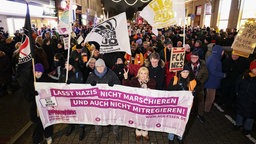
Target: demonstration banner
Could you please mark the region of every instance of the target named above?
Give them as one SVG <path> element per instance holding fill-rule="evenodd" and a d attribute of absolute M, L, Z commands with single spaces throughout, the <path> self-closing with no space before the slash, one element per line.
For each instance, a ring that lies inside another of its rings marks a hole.
<path fill-rule="evenodd" d="M 249 19 L 249 20 L 245 22 L 245 23 L 240 29 L 237 35 L 236 36 L 234 41 L 231 47 L 233 50 L 233 54 L 234 54 L 248 58 L 250 54 L 252 54 L 256 46 L 256 21 L 253 19 Z"/>
<path fill-rule="evenodd" d="M 179 47 L 175 47 L 171 49 L 171 50 L 170 64 L 169 71 L 178 71 L 183 70 L 185 58 L 185 48 Z"/>
<path fill-rule="evenodd" d="M 185 4 L 184 0 L 167 0 L 169 1 L 163 0 L 153 0 L 140 12 L 140 16 L 144 18 L 153 28 L 162 28 L 170 26 L 175 24 L 180 25 L 184 24 L 185 18 Z"/>
<path fill-rule="evenodd" d="M 60 123 L 84 124 L 101 125 L 118 125 L 132 127 L 152 131 L 157 131 L 170 133 L 174 133 L 177 135 L 182 136 L 189 118 L 189 116 L 193 101 L 193 97 L 191 91 L 163 91 L 130 87 L 119 85 L 115 85 L 111 88 L 106 84 L 97 84 L 95 87 L 88 84 L 70 84 L 68 85 L 64 83 L 36 83 L 36 91 L 40 94 L 36 97 L 36 101 L 41 120 L 44 127 Z"/>
<path fill-rule="evenodd" d="M 131 55 L 130 42 L 128 32 L 127 20 L 125 12 L 110 18 L 104 21 L 93 27 L 93 28 L 90 32 L 86 37 L 84 41 L 84 43 L 88 42 L 93 41 L 97 42 L 100 46 L 100 53 L 104 53 L 121 52 L 125 52 Z"/>

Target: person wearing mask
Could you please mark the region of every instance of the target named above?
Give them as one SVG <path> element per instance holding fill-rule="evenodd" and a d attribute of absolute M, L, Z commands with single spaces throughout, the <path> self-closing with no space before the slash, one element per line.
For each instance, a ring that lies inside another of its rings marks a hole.
<path fill-rule="evenodd" d="M 183 69 L 184 70 L 179 71 L 177 75 L 172 78 L 167 89 L 167 90 L 172 91 L 194 91 L 195 88 L 197 83 L 195 79 L 190 74 L 191 69 L 190 69 L 188 65 L 185 65 Z M 172 133 L 170 133 L 168 134 L 169 144 L 174 144 L 174 139 L 175 135 Z M 177 141 L 178 139 L 179 144 L 183 144 L 183 137 L 178 136 Z"/>
<path fill-rule="evenodd" d="M 236 86 L 236 95 L 237 93 L 236 100 L 236 111 L 237 113 L 236 118 L 235 129 L 243 129 L 243 134 L 246 135 L 250 134 L 252 132 L 254 120 L 256 116 L 256 60 L 255 60 L 251 62 L 250 65 L 249 71 L 246 71 L 239 79 Z"/>
<path fill-rule="evenodd" d="M 105 62 L 100 57 L 95 63 L 95 68 L 89 75 L 86 82 L 87 84 L 91 84 L 93 86 L 100 83 L 101 84 L 109 84 L 107 85 L 112 86 L 115 84 L 121 84 L 121 83 L 119 79 L 115 73 L 110 69 L 107 67 L 106 66 Z M 99 125 L 95 125 L 96 137 L 96 142 L 100 142 L 102 135 L 102 126 Z M 115 139 L 118 143 L 119 139 L 118 125 L 113 125 L 113 131 Z"/>
<path fill-rule="evenodd" d="M 134 87 L 145 88 L 155 89 L 156 87 L 156 83 L 154 79 L 149 77 L 149 72 L 148 68 L 144 67 L 140 67 L 139 69 L 136 77 L 131 78 L 131 80 L 128 79 L 128 75 L 129 69 L 124 71 L 124 78 L 122 82 L 124 84 L 122 85 Z M 136 129 L 135 131 L 136 137 L 136 141 L 142 140 L 141 139 L 142 135 L 143 136 L 145 141 L 149 141 L 150 139 L 148 135 L 148 131 L 144 130 Z"/>
<path fill-rule="evenodd" d="M 205 110 L 205 112 L 210 112 L 212 105 L 215 99 L 216 91 L 216 89 L 220 88 L 221 82 L 222 79 L 226 77 L 226 74 L 222 72 L 222 64 L 221 59 L 224 52 L 223 48 L 219 45 L 215 45 L 213 48 L 212 53 L 209 57 L 206 62 L 206 64 L 209 74 L 208 79 L 205 84 L 206 91 Z"/>

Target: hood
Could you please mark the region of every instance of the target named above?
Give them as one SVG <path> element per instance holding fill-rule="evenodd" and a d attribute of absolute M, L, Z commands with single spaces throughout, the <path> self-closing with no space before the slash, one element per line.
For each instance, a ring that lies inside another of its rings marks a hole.
<path fill-rule="evenodd" d="M 212 55 L 217 56 L 215 57 L 221 58 L 221 56 L 223 49 L 220 45 L 215 45 L 212 50 Z"/>

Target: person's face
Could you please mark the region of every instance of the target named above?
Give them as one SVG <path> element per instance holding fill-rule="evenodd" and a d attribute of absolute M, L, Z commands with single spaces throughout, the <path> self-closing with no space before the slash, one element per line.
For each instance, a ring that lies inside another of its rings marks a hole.
<path fill-rule="evenodd" d="M 256 68 L 255 68 L 250 71 L 255 75 L 256 75 Z"/>
<path fill-rule="evenodd" d="M 95 61 L 90 61 L 88 65 L 91 69 L 94 69 L 95 65 Z"/>
<path fill-rule="evenodd" d="M 199 47 L 201 45 L 197 42 L 195 42 L 195 47 Z"/>
<path fill-rule="evenodd" d="M 189 73 L 189 71 L 188 70 L 184 70 L 180 73 L 182 78 L 186 79 L 188 77 Z"/>
<path fill-rule="evenodd" d="M 82 52 L 82 49 L 76 49 L 77 52 L 80 53 Z"/>
<path fill-rule="evenodd" d="M 62 48 L 62 45 L 60 44 L 57 45 L 58 48 Z"/>
<path fill-rule="evenodd" d="M 100 73 L 103 73 L 104 72 L 104 68 L 106 67 L 102 66 L 96 66 L 96 70 Z"/>
<path fill-rule="evenodd" d="M 157 59 L 151 58 L 150 61 L 153 68 L 154 66 L 154 68 L 158 66 L 159 59 Z"/>
<path fill-rule="evenodd" d="M 177 42 L 177 47 L 182 47 L 182 42 L 178 41 L 180 42 Z"/>
<path fill-rule="evenodd" d="M 147 80 L 148 78 L 148 73 L 145 71 L 140 71 L 139 75 L 139 79 L 143 81 L 143 80 Z"/>
<path fill-rule="evenodd" d="M 121 58 L 118 58 L 116 64 L 123 64 L 123 62 Z"/>
<path fill-rule="evenodd" d="M 237 55 L 232 54 L 232 60 L 236 60 L 240 57 Z"/>
<path fill-rule="evenodd" d="M 35 76 L 37 79 L 41 78 L 41 77 L 43 73 L 38 71 L 35 71 Z"/>
<path fill-rule="evenodd" d="M 167 47 L 169 49 L 171 49 L 173 47 L 172 44 L 168 44 Z"/>
<path fill-rule="evenodd" d="M 146 50 L 148 46 L 147 44 L 143 44 L 143 46 Z"/>
<path fill-rule="evenodd" d="M 65 63 L 65 68 L 69 70 L 68 71 L 72 70 L 73 66 L 69 64 L 70 65 L 66 64 Z"/>
<path fill-rule="evenodd" d="M 92 54 L 96 57 L 100 56 L 99 55 L 99 50 L 95 49 L 94 53 Z"/>
<path fill-rule="evenodd" d="M 192 63 L 196 63 L 198 61 L 199 57 L 200 56 L 195 55 L 191 55 L 191 61 Z"/>

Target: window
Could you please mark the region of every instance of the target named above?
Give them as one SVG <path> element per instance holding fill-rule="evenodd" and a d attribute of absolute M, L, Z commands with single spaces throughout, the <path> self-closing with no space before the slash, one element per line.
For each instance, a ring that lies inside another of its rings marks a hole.
<path fill-rule="evenodd" d="M 231 0 L 220 0 L 219 10 L 219 14 L 218 27 L 219 29 L 223 29 L 225 30 L 227 28 L 229 16 L 231 5 Z"/>
<path fill-rule="evenodd" d="M 255 20 L 256 16 L 256 12 L 255 5 L 252 3 L 255 3 L 255 0 L 240 0 L 241 2 L 240 17 L 239 21 L 238 22 L 238 29 L 245 23 L 248 18 L 254 18 Z"/>

